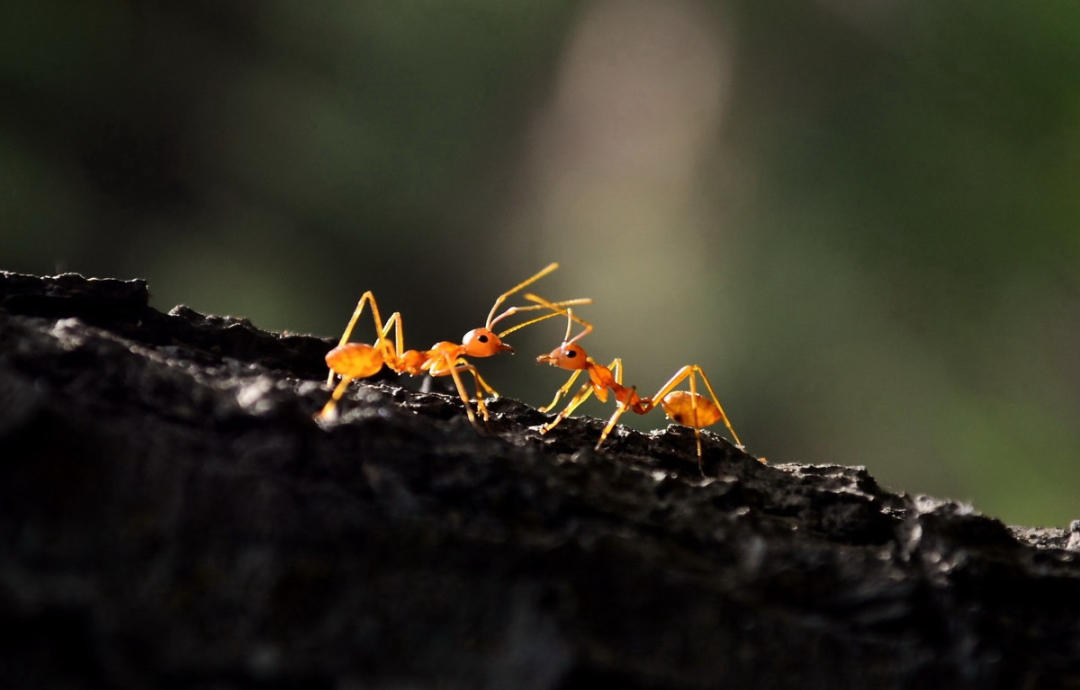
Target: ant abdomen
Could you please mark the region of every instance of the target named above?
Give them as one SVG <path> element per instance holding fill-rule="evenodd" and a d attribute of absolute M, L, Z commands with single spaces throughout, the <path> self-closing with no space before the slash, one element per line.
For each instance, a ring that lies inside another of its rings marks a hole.
<path fill-rule="evenodd" d="M 360 343 L 347 343 L 331 350 L 325 357 L 328 367 L 336 374 L 351 379 L 366 378 L 379 372 L 383 368 L 384 360 L 382 352 L 372 345 Z"/>
<path fill-rule="evenodd" d="M 686 391 L 678 390 L 670 392 L 661 399 L 660 403 L 668 417 L 678 424 L 695 428 L 703 428 L 713 425 L 725 417 L 719 407 L 706 397 Z"/>

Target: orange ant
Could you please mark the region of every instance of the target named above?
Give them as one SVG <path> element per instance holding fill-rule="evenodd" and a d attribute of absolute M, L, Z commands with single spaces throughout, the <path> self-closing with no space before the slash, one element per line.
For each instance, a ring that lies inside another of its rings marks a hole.
<path fill-rule="evenodd" d="M 549 432 L 593 394 L 602 402 L 606 402 L 609 394 L 613 394 L 618 407 L 603 430 L 595 449 L 599 449 L 621 416 L 628 410 L 640 415 L 647 414 L 658 406 L 662 407 L 667 416 L 678 424 L 692 427 L 695 431 L 699 468 L 704 468 L 700 430 L 722 420 L 732 435 L 739 449 L 744 448 L 726 415 L 704 371 L 697 365 L 685 365 L 651 397 L 639 397 L 635 386 L 627 387 L 622 384 L 622 360 L 617 358 L 606 366 L 596 363 L 577 342 L 593 330 L 592 324 L 574 315 L 572 309 L 545 300 L 533 294 L 526 294 L 525 298 L 549 309 L 563 313 L 569 318 L 563 343 L 549 354 L 539 356 L 536 361 L 572 371 L 571 377 L 558 391 L 550 404 L 539 409 L 542 413 L 549 411 L 567 394 L 582 371 L 588 372 L 589 380 L 551 422 L 539 427 L 540 434 Z M 704 383 L 712 400 L 698 393 L 698 375 Z M 574 322 L 583 326 L 583 331 L 570 338 Z M 689 391 L 675 389 L 680 383 L 689 378 Z"/>
<path fill-rule="evenodd" d="M 330 371 L 326 385 L 333 385 L 335 375 L 342 378 L 334 389 L 330 399 L 316 417 L 327 420 L 333 415 L 337 404 L 351 381 L 375 375 L 384 365 L 400 374 L 442 376 L 451 375 L 470 422 L 480 429 L 469 403 L 470 399 L 461 378 L 461 372 L 469 372 L 473 377 L 476 389 L 476 405 L 486 422 L 489 416 L 481 393 L 498 397 L 498 393 L 483 379 L 476 368 L 464 358 L 469 357 L 489 357 L 504 351 L 513 353 L 513 348 L 502 342 L 502 338 L 516 330 L 560 314 L 563 307 L 591 303 L 590 299 L 568 300 L 563 302 L 511 307 L 496 317 L 496 311 L 507 298 L 558 268 L 558 263 L 552 263 L 531 277 L 498 297 L 491 310 L 484 327 L 467 332 L 460 344 L 446 341 L 437 343 L 427 351 L 404 350 L 402 317 L 397 311 L 384 323 L 381 318 L 373 293 L 369 291 L 363 294 L 337 346 L 325 356 Z M 365 306 L 370 303 L 377 336 L 374 344 L 348 342 Z M 518 312 L 554 308 L 552 313 L 530 320 L 497 334 L 491 330 L 496 323 Z M 395 333 L 392 341 L 389 336 L 392 329 Z"/>

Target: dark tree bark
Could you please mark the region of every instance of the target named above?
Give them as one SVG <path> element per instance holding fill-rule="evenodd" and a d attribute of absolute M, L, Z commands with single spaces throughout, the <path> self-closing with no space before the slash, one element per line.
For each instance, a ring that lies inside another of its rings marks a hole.
<path fill-rule="evenodd" d="M 325 340 L 261 332 L 242 320 L 204 316 L 181 307 L 165 315 L 149 307 L 143 282 L 0 274 L 0 686 L 6 688 L 593 688 L 607 680 L 621 688 L 1080 688 L 1080 525 L 1072 531 L 1009 528 L 956 503 L 888 493 L 862 468 L 763 464 L 706 432 L 704 479 L 698 471 L 692 433 L 682 426 L 647 435 L 619 428 L 601 452 L 592 452 L 602 421 L 572 418 L 544 438 L 529 429 L 548 417 L 513 400 L 494 401 L 489 435 L 477 434 L 452 396 L 418 393 L 394 379 L 353 385 L 334 424 L 311 419 L 325 400 Z"/>

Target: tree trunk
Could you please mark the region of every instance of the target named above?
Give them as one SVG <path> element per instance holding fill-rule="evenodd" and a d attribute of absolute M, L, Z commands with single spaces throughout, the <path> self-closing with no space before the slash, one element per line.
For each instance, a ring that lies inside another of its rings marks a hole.
<path fill-rule="evenodd" d="M 150 308 L 144 282 L 0 274 L 0 686 L 7 688 L 593 688 L 608 680 L 621 688 L 1080 688 L 1080 531 L 1010 528 L 957 503 L 888 493 L 861 467 L 764 465 L 710 433 L 704 433 L 704 475 L 699 472 L 692 431 L 679 425 L 648 435 L 619 427 L 599 453 L 592 450 L 603 422 L 573 417 L 543 437 L 531 429 L 549 417 L 511 399 L 492 401 L 488 434 L 477 434 L 454 396 L 418 393 L 392 376 L 351 386 L 333 423 L 311 418 L 326 400 L 325 339 L 262 332 L 243 320 L 204 316 L 181 306 L 166 315 Z"/>

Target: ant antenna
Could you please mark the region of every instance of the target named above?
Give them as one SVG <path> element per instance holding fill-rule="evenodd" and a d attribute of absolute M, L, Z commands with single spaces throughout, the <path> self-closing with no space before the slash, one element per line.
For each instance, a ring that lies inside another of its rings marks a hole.
<path fill-rule="evenodd" d="M 562 309 L 561 307 L 574 305 L 580 302 L 577 300 L 570 300 L 563 302 L 553 303 L 548 301 L 543 298 L 531 293 L 527 293 L 523 296 L 528 300 L 537 303 L 538 306 L 547 308 L 557 313 L 567 314 L 568 320 L 567 329 L 564 339 L 564 344 L 570 344 L 575 343 L 593 330 L 594 326 L 589 322 L 582 319 L 574 314 L 572 309 Z M 584 327 L 583 331 L 572 339 L 570 337 L 573 322 L 576 322 Z M 587 304 L 592 303 L 591 298 L 586 302 L 581 300 L 580 303 Z"/>
<path fill-rule="evenodd" d="M 530 311 L 545 308 L 551 309 L 551 313 L 535 318 L 514 326 L 498 334 L 500 339 L 513 332 L 547 319 L 564 314 L 572 310 L 562 308 L 577 305 L 585 305 L 594 303 L 591 298 L 578 298 L 554 303 L 546 302 L 539 304 L 521 307 L 513 307 L 500 317 L 500 319 L 518 312 Z"/>
<path fill-rule="evenodd" d="M 559 266 L 558 262 L 553 262 L 543 269 L 531 277 L 499 296 L 496 300 L 488 316 L 485 327 L 490 329 L 493 324 L 514 312 L 508 312 L 503 314 L 496 318 L 495 314 L 501 304 L 510 296 L 557 269 Z"/>

